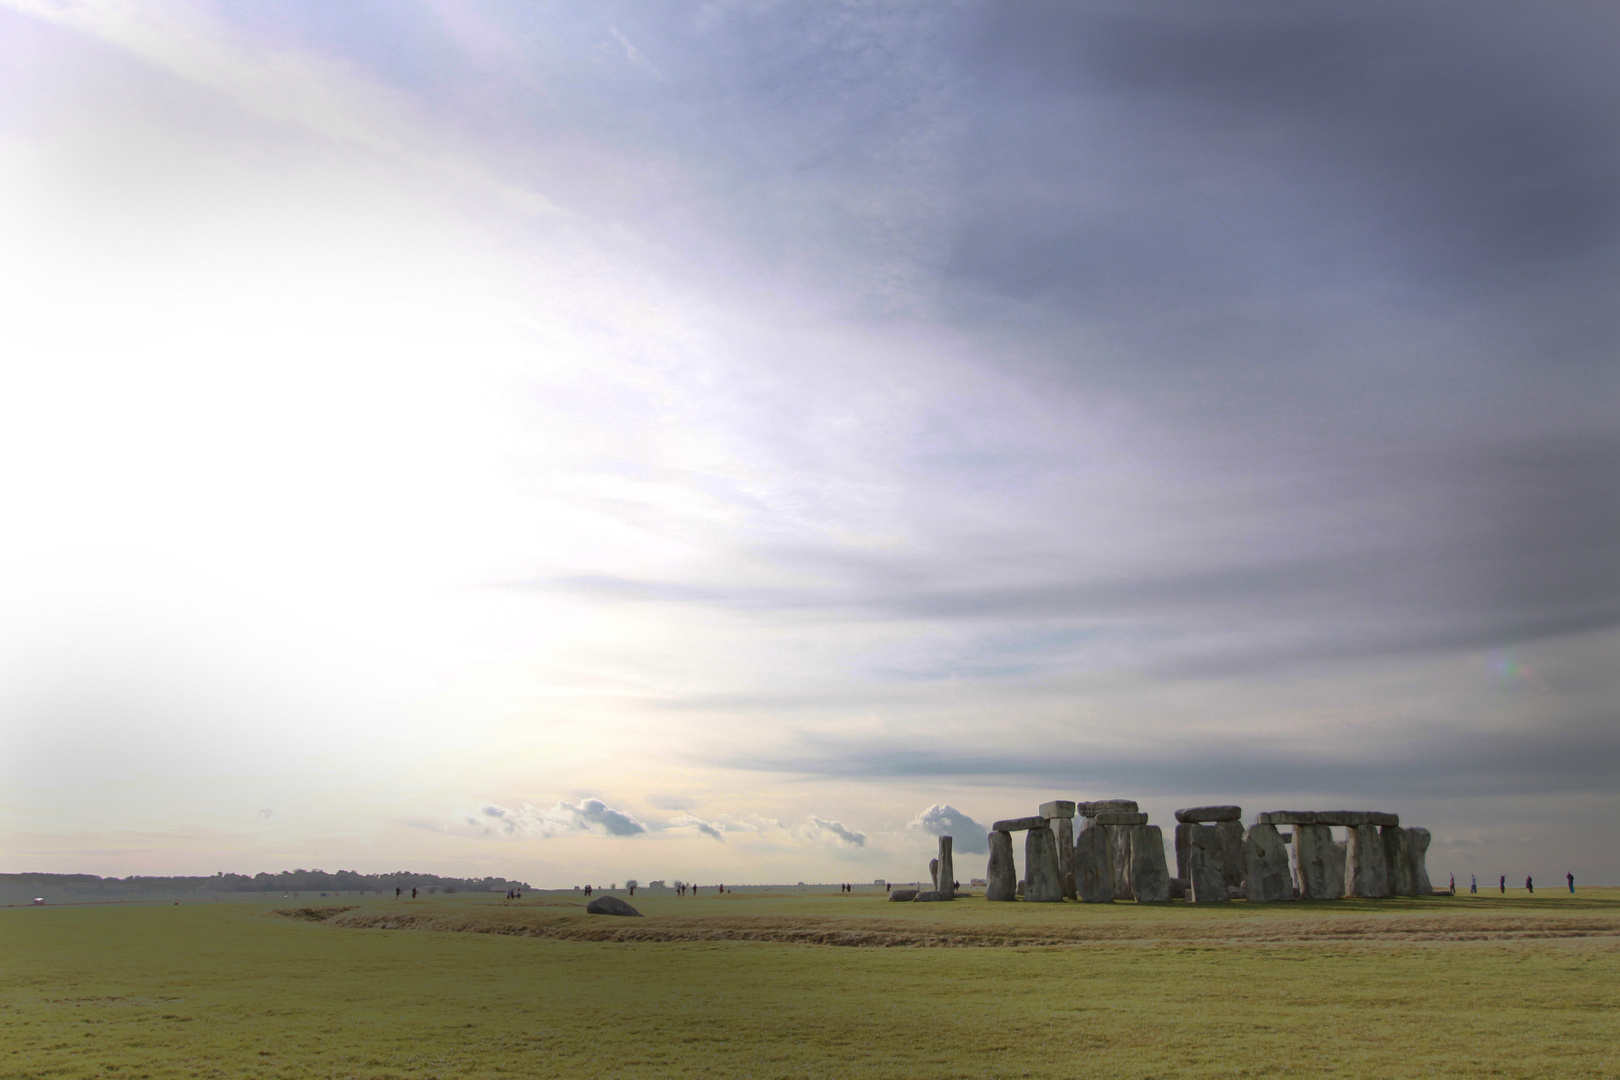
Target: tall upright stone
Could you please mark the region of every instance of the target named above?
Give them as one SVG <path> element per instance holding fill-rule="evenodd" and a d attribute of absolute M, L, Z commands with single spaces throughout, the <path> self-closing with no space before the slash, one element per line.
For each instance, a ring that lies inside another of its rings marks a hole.
<path fill-rule="evenodd" d="M 1284 844 L 1276 827 L 1268 824 L 1257 824 L 1248 829 L 1244 839 L 1246 899 L 1251 902 L 1278 902 L 1293 900 L 1293 883 L 1290 872 L 1288 846 Z"/>
<path fill-rule="evenodd" d="M 1295 877 L 1299 885 L 1301 900 L 1327 900 L 1340 898 L 1343 894 L 1343 859 L 1336 851 L 1330 826 L 1298 823 L 1294 828 L 1291 850 Z"/>
<path fill-rule="evenodd" d="M 1246 873 L 1246 859 L 1244 843 L 1245 829 L 1240 821 L 1229 819 L 1218 822 L 1213 826 L 1220 832 L 1222 839 L 1222 853 L 1224 878 L 1228 887 L 1234 889 L 1242 889 Z"/>
<path fill-rule="evenodd" d="M 931 882 L 934 889 L 937 890 L 939 886 L 939 860 L 937 857 L 930 860 L 928 864 Z"/>
<path fill-rule="evenodd" d="M 1431 839 L 1430 831 L 1421 827 L 1410 827 L 1405 830 L 1407 834 L 1414 890 L 1414 895 L 1424 896 L 1432 895 L 1434 891 L 1426 868 L 1426 855 Z"/>
<path fill-rule="evenodd" d="M 1191 836 L 1192 830 L 1199 822 L 1178 822 L 1174 831 L 1175 850 L 1177 869 L 1177 876 L 1185 882 L 1188 878 L 1188 859 L 1191 848 Z"/>
<path fill-rule="evenodd" d="M 1108 903 L 1114 900 L 1113 886 L 1112 850 L 1107 828 L 1096 824 L 1093 818 L 1088 817 L 1083 819 L 1076 837 L 1074 859 L 1077 892 L 1081 901 L 1091 903 Z"/>
<path fill-rule="evenodd" d="M 936 862 L 936 888 L 945 898 L 955 899 L 955 884 L 953 850 L 953 837 L 941 835 L 938 839 L 939 845 L 939 853 Z"/>
<path fill-rule="evenodd" d="M 1384 826 L 1379 829 L 1383 850 L 1389 894 L 1393 896 L 1415 896 L 1415 884 L 1413 876 L 1409 837 L 1405 829 L 1398 826 Z"/>
<path fill-rule="evenodd" d="M 1063 898 L 1062 880 L 1059 874 L 1058 861 L 1054 834 L 1050 828 L 1042 826 L 1028 830 L 1026 835 L 1025 900 L 1032 902 L 1061 902 Z"/>
<path fill-rule="evenodd" d="M 1382 898 L 1389 896 L 1389 890 L 1384 847 L 1378 826 L 1370 824 L 1349 826 L 1346 852 L 1345 895 L 1363 898 Z"/>
<path fill-rule="evenodd" d="M 1224 903 L 1230 899 L 1225 878 L 1224 837 L 1215 826 L 1200 824 L 1192 824 L 1189 833 L 1188 867 L 1189 879 L 1189 899 L 1195 903 Z"/>
<path fill-rule="evenodd" d="M 1132 882 L 1134 895 L 1138 903 L 1164 903 L 1170 900 L 1170 879 L 1165 858 L 1162 831 L 1158 825 L 1140 825 L 1132 827 L 1137 831 L 1132 840 Z"/>
<path fill-rule="evenodd" d="M 1133 827 L 1128 825 L 1105 825 L 1110 847 L 1113 874 L 1112 891 L 1115 899 L 1135 899 L 1134 887 L 1131 882 Z"/>
<path fill-rule="evenodd" d="M 1062 882 L 1065 899 L 1076 899 L 1077 895 L 1075 879 L 1073 819 L 1068 816 L 1050 819 L 1053 828 L 1058 856 L 1060 878 Z"/>
<path fill-rule="evenodd" d="M 989 858 L 987 870 L 985 899 L 992 901 L 1013 901 L 1017 894 L 1017 879 L 1011 834 L 1005 831 L 992 831 L 988 834 L 989 848 Z"/>

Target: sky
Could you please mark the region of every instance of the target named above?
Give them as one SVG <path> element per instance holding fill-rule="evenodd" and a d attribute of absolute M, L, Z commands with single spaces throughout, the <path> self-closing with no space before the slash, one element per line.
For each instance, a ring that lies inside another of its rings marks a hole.
<path fill-rule="evenodd" d="M 967 879 L 989 823 L 1057 798 L 1136 798 L 1161 826 L 1178 806 L 1387 810 L 1434 831 L 1430 875 L 1620 881 L 1620 363 L 1620 8 L 1593 3 L 829 3 L 0 0 L 0 782 L 0 872 L 200 874 L 305 868 L 508 875 L 542 887 L 657 879 L 737 882 L 915 880 L 944 832 Z"/>

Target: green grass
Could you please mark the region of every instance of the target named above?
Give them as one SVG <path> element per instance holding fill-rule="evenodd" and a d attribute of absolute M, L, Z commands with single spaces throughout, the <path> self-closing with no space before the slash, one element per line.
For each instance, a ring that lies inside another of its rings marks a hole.
<path fill-rule="evenodd" d="M 439 918 L 487 934 L 353 928 L 272 916 L 269 904 L 0 909 L 0 1077 L 796 1077 L 801 1076 L 948 1077 L 1403 1076 L 1620 1077 L 1620 889 L 1579 894 L 1215 907 L 948 904 L 890 905 L 870 896 L 804 895 L 635 899 L 645 921 L 585 916 L 570 898 L 537 894 L 516 905 L 485 897 L 297 902 L 360 906 L 352 916 Z M 1074 938 L 1067 944 L 1005 947 L 867 948 L 730 940 L 617 942 L 514 935 L 611 926 L 646 933 L 766 933 L 797 926 L 929 933 L 944 941 Z"/>

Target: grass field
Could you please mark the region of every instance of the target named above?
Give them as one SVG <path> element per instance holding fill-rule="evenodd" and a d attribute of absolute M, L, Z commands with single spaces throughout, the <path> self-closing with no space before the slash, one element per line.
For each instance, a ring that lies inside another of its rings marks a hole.
<path fill-rule="evenodd" d="M 489 897 L 284 901 L 280 903 L 0 909 L 0 1077 L 960 1077 L 1399 1076 L 1620 1077 L 1620 888 L 1565 893 L 1278 905 L 1167 905 L 885 904 L 879 896 L 789 893 L 687 899 L 636 896 L 645 920 L 587 916 L 574 896 L 539 893 L 515 903 Z"/>

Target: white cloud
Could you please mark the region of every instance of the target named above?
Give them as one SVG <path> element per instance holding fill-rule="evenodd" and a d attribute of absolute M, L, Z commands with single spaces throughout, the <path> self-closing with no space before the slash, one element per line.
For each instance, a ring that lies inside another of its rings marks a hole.
<path fill-rule="evenodd" d="M 485 802 L 476 810 L 459 815 L 469 827 L 484 835 L 513 839 L 544 839 L 566 834 L 587 833 L 614 836 L 629 836 L 647 832 L 647 826 L 628 813 L 608 806 L 599 799 L 586 799 L 577 804 L 562 800 L 551 808 L 541 809 L 525 803 L 519 810 Z"/>
<path fill-rule="evenodd" d="M 820 818 L 813 815 L 807 819 L 806 834 L 812 838 L 828 838 L 840 844 L 864 848 L 867 838 L 865 834 L 852 830 L 840 822 Z"/>
<path fill-rule="evenodd" d="M 951 836 L 953 840 L 953 850 L 965 852 L 988 853 L 987 828 L 948 804 L 936 804 L 918 813 L 905 827 L 909 830 L 924 832 L 932 836 Z"/>
<path fill-rule="evenodd" d="M 724 826 L 717 822 L 711 822 L 690 814 L 682 814 L 670 820 L 671 828 L 691 827 L 695 829 L 701 834 L 723 842 L 723 834 Z"/>

